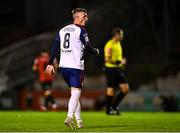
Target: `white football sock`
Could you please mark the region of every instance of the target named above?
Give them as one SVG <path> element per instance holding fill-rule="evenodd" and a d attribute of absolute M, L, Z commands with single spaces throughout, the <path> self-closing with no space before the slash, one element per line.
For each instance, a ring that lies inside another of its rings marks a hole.
<path fill-rule="evenodd" d="M 77 120 L 81 120 L 81 114 L 80 116 L 81 112 L 81 108 L 80 101 L 78 101 L 78 104 L 75 112 L 74 115 L 76 119 Z"/>
<path fill-rule="evenodd" d="M 73 118 L 73 116 L 76 110 L 78 103 L 81 93 L 81 90 L 79 89 L 71 89 L 71 95 L 68 105 L 68 115 L 66 116 Z"/>

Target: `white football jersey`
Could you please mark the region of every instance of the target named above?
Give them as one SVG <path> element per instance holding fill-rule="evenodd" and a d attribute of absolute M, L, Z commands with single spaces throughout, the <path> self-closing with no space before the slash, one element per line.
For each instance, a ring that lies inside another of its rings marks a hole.
<path fill-rule="evenodd" d="M 88 42 L 89 40 L 87 34 L 81 27 L 74 24 L 71 24 L 64 27 L 59 31 L 60 45 L 60 58 L 59 67 L 68 68 L 74 68 L 84 70 L 84 62 L 83 55 L 85 47 L 80 36 L 83 36 L 85 41 Z"/>

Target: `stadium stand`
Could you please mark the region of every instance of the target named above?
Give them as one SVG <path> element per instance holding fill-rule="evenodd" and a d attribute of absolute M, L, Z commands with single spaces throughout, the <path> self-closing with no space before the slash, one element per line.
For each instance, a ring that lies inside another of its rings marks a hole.
<path fill-rule="evenodd" d="M 33 79 L 32 70 L 32 65 L 35 55 L 38 55 L 42 47 L 48 47 L 48 44 L 50 44 L 52 40 L 53 36 L 52 34 L 42 34 L 38 36 L 37 36 L 27 39 L 21 41 L 13 44 L 8 47 L 5 48 L 0 51 L 0 64 L 1 70 L 0 68 L 1 78 L 1 85 L 6 84 L 6 88 L 13 88 L 18 85 L 23 84 Z"/>

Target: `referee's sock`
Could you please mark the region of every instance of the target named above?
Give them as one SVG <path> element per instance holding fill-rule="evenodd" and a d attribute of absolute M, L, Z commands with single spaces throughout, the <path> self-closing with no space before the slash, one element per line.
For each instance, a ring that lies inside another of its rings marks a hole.
<path fill-rule="evenodd" d="M 115 100 L 114 100 L 112 108 L 115 109 L 117 109 L 117 107 L 121 101 L 122 101 L 126 94 L 126 93 L 119 92 L 115 98 Z"/>
<path fill-rule="evenodd" d="M 113 96 L 106 95 L 106 113 L 109 113 L 111 109 L 112 104 Z"/>

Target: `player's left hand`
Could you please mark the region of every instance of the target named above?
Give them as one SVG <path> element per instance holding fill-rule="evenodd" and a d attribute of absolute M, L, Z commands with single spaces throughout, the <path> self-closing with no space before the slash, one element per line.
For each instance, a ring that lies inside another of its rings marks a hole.
<path fill-rule="evenodd" d="M 55 69 L 53 65 L 48 65 L 46 68 L 45 72 L 50 76 L 53 76 L 55 73 Z"/>

